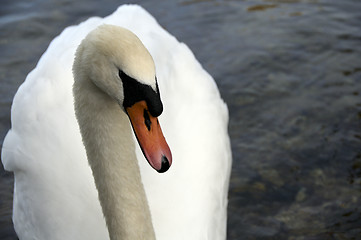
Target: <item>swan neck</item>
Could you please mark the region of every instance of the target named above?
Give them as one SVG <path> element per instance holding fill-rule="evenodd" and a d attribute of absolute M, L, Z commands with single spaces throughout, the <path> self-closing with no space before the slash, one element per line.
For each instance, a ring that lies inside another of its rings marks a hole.
<path fill-rule="evenodd" d="M 74 88 L 75 109 L 89 163 L 93 173 L 95 184 L 98 190 L 99 198 L 108 229 L 111 240 L 128 239 L 155 239 L 150 213 L 143 185 L 141 179 L 139 168 L 135 153 L 135 146 L 128 117 L 121 109 L 117 102 L 100 90 L 90 81 L 75 81 Z"/>

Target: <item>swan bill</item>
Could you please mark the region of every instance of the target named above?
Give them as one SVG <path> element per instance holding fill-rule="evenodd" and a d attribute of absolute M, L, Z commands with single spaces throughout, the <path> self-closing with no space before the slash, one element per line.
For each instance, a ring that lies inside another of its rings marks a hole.
<path fill-rule="evenodd" d="M 158 119 L 150 114 L 146 101 L 139 101 L 134 104 L 130 107 L 125 108 L 131 122 L 132 127 L 144 155 L 148 162 L 154 169 L 160 173 L 166 172 L 172 164 L 172 157 L 171 152 L 162 132 Z"/>

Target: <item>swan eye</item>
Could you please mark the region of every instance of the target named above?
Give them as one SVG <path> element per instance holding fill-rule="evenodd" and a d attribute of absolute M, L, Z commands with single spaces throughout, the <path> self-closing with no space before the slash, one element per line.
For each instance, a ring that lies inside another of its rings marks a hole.
<path fill-rule="evenodd" d="M 161 114 L 163 110 L 163 106 L 161 101 L 160 96 L 158 85 L 156 80 L 156 90 L 153 90 L 151 86 L 141 83 L 135 79 L 129 76 L 125 73 L 119 69 L 119 76 L 122 81 L 123 85 L 124 96 L 123 105 L 124 109 L 131 106 L 140 101 L 145 100 L 147 104 L 147 110 L 151 116 L 156 117 Z"/>
<path fill-rule="evenodd" d="M 148 130 L 149 132 L 151 128 L 151 121 L 147 110 L 145 108 L 144 111 L 144 122 Z"/>

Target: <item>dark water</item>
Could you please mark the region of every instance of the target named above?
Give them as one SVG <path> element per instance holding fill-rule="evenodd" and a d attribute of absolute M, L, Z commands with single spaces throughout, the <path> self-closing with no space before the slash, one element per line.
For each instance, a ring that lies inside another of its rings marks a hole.
<path fill-rule="evenodd" d="M 361 239 L 361 2 L 357 0 L 287 0 L 201 1 L 159 1 L 137 1 L 154 15 L 163 26 L 180 40 L 188 44 L 205 68 L 213 75 L 230 110 L 230 132 L 234 161 L 229 196 L 228 239 L 308 239 Z M 29 71 L 34 68 L 39 58 L 50 42 L 66 26 L 76 24 L 94 15 L 105 16 L 113 12 L 122 1 L 73 1 L 67 0 L 53 1 L 0 0 L 0 139 L 4 137 L 10 126 L 10 107 L 13 96 Z M 1 170 L 0 175 L 0 239 L 17 239 L 11 225 L 12 175 Z"/>

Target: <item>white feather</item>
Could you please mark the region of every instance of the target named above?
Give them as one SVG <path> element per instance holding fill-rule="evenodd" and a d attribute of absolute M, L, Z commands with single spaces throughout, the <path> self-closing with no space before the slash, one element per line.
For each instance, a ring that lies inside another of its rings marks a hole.
<path fill-rule="evenodd" d="M 137 153 L 143 182 L 150 207 L 157 239 L 226 239 L 227 196 L 231 164 L 231 155 L 229 138 L 227 133 L 228 111 L 211 76 L 203 69 L 187 46 L 179 42 L 159 25 L 154 18 L 139 6 L 124 5 L 111 15 L 103 19 L 94 17 L 76 26 L 68 27 L 58 37 L 53 40 L 33 71 L 27 77 L 14 98 L 12 109 L 12 127 L 5 138 L 2 151 L 2 159 L 6 170 L 15 172 L 15 179 L 13 221 L 19 239 L 109 239 L 90 168 L 88 164 L 75 116 L 73 106 L 72 86 L 73 82 L 72 67 L 75 51 L 81 41 L 91 30 L 104 23 L 122 26 L 134 32 L 144 44 L 154 59 L 158 82 L 164 107 L 164 111 L 160 118 L 164 135 L 172 151 L 173 163 L 168 172 L 160 174 L 153 170 L 145 160 L 138 146 Z"/>

